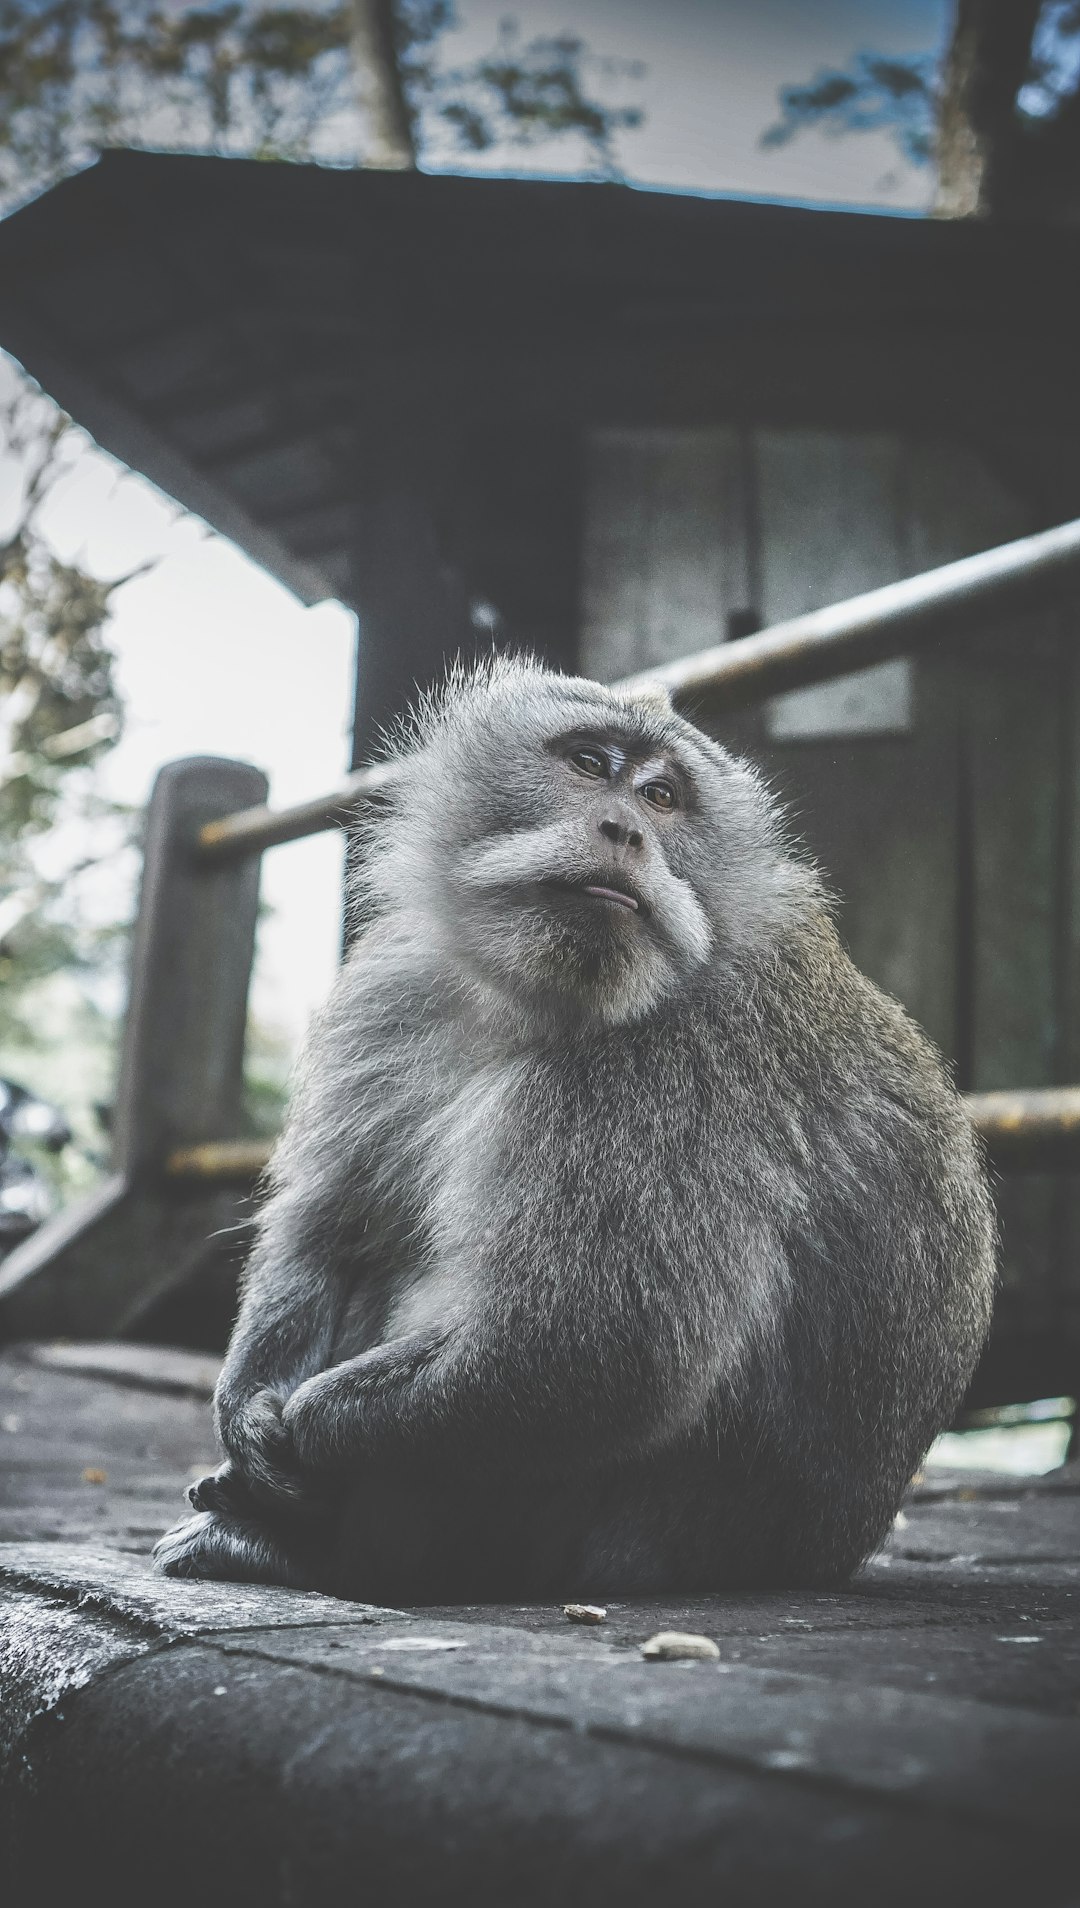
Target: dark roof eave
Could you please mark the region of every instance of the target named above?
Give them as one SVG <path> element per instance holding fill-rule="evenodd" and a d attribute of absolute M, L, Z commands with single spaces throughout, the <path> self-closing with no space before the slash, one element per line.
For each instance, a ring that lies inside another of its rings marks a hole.
<path fill-rule="evenodd" d="M 43 329 L 40 318 L 23 313 L 17 301 L 3 299 L 3 346 L 67 413 L 108 452 L 236 544 L 257 563 L 275 576 L 308 607 L 338 594 L 316 564 L 297 557 L 273 532 L 250 516 L 232 496 L 195 467 L 173 443 L 147 425 L 137 412 L 79 367 Z"/>
<path fill-rule="evenodd" d="M 941 352 L 937 399 L 943 417 L 960 405 L 950 376 L 972 363 L 961 397 L 969 414 L 1006 383 L 1025 415 L 1043 416 L 1049 371 L 1080 322 L 1080 236 L 1076 232 L 913 219 L 662 193 L 600 183 L 504 180 L 115 151 L 0 221 L 0 341 L 100 443 L 243 548 L 307 603 L 342 594 L 353 557 L 349 498 L 368 467 L 379 472 L 420 367 L 418 406 L 426 404 L 433 352 L 444 351 L 451 381 L 470 352 L 471 395 L 482 392 L 492 357 L 504 390 L 515 351 L 526 374 L 551 346 L 556 367 L 620 343 L 638 358 L 669 332 L 694 339 L 734 322 L 783 343 L 806 336 L 873 341 L 880 362 L 862 375 L 888 392 L 897 338 L 912 361 Z M 330 494 L 339 512 L 335 549 L 315 556 L 285 526 L 323 511 Z M 198 436 L 204 415 L 224 416 L 234 398 L 254 410 L 223 453 L 220 431 Z M 397 383 L 380 393 L 388 363 Z"/>

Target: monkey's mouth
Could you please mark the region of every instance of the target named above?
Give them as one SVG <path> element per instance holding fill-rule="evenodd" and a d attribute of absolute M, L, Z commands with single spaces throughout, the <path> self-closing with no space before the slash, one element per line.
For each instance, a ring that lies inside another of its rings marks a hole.
<path fill-rule="evenodd" d="M 602 903 L 617 907 L 646 916 L 648 908 L 642 897 L 627 885 L 607 883 L 586 883 L 563 879 L 550 884 L 562 892 L 578 896 L 587 896 Z"/>
<path fill-rule="evenodd" d="M 617 904 L 635 911 L 639 911 L 639 901 L 627 891 L 608 886 L 588 884 L 584 887 L 583 892 L 594 897 Z"/>

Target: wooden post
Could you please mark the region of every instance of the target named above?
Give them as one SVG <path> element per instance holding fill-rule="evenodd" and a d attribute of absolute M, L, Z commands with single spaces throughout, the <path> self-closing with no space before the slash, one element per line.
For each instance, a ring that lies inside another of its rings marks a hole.
<path fill-rule="evenodd" d="M 217 1187 L 207 1194 L 177 1187 L 166 1175 L 166 1157 L 174 1148 L 237 1137 L 242 1115 L 244 1030 L 257 915 L 260 857 L 201 868 L 193 849 L 198 830 L 207 821 L 266 800 L 267 778 L 246 764 L 211 758 L 195 758 L 170 764 L 159 773 L 147 814 L 143 880 L 132 949 L 131 985 L 114 1119 L 113 1172 L 104 1183 L 39 1229 L 0 1265 L 0 1336 L 103 1336 L 121 1334 L 155 1301 L 202 1267 L 213 1235 L 232 1234 L 249 1209 L 246 1194 Z"/>
<path fill-rule="evenodd" d="M 468 654 L 477 639 L 469 618 L 466 587 L 458 570 L 443 557 L 428 507 L 406 485 L 394 486 L 361 510 L 351 598 L 359 619 L 352 767 L 369 762 L 383 728 L 408 709 L 418 690 L 438 680 L 447 661 L 459 653 Z"/>
<path fill-rule="evenodd" d="M 142 888 L 131 955 L 131 982 L 113 1127 L 114 1170 L 130 1178 L 158 1170 L 172 1148 L 236 1136 L 242 1113 L 244 1041 L 249 980 L 254 950 L 260 867 L 258 856 L 215 867 L 199 867 L 193 851 L 198 830 L 205 822 L 265 801 L 268 785 L 264 774 L 247 764 L 214 758 L 191 758 L 167 764 L 158 774 L 147 815 Z"/>

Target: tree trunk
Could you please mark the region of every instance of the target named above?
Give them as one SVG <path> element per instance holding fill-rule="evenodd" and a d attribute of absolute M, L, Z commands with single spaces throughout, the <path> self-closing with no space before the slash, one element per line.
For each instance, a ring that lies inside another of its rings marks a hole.
<path fill-rule="evenodd" d="M 937 216 L 951 218 L 986 217 L 1002 210 L 1014 197 L 1014 175 L 1021 160 L 1022 133 L 1014 104 L 1027 72 L 1033 35 L 1040 10 L 1040 0 L 957 0 L 952 38 L 945 68 L 937 138 L 939 178 L 934 210 Z"/>
<path fill-rule="evenodd" d="M 393 0 L 352 0 L 352 50 L 362 112 L 368 128 L 369 145 L 363 163 L 369 167 L 404 170 L 416 168 L 417 156 L 412 116 L 402 83 L 397 61 Z"/>

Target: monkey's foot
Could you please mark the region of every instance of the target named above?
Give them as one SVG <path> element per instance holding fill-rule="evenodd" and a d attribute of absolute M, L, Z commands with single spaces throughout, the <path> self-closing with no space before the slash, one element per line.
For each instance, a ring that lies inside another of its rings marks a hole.
<path fill-rule="evenodd" d="M 155 1564 L 166 1576 L 193 1578 L 220 1578 L 225 1574 L 223 1567 L 232 1546 L 223 1542 L 222 1519 L 208 1510 L 182 1520 L 162 1536 L 155 1545 L 152 1553 Z"/>
<path fill-rule="evenodd" d="M 279 1585 L 305 1589 L 316 1587 L 314 1564 L 291 1553 L 280 1540 L 266 1529 L 206 1510 L 179 1522 L 160 1539 L 152 1551 L 155 1564 L 166 1576 Z"/>

